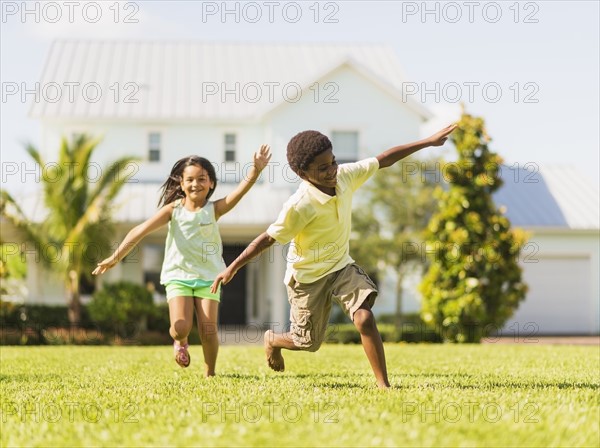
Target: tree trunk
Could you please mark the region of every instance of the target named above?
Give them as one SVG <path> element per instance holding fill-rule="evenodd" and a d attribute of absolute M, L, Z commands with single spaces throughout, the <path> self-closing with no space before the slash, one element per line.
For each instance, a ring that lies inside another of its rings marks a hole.
<path fill-rule="evenodd" d="M 70 270 L 68 276 L 67 282 L 68 308 L 68 317 L 71 328 L 80 326 L 81 320 L 81 306 L 79 288 L 79 278 L 78 273 L 74 270 Z"/>

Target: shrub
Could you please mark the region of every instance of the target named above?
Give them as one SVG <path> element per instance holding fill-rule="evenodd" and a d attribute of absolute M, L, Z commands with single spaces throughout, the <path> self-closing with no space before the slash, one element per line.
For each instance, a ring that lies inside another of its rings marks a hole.
<path fill-rule="evenodd" d="M 150 331 L 167 332 L 170 326 L 169 309 L 167 303 L 163 304 L 160 304 L 155 307 L 154 313 L 148 316 L 147 325 L 147 330 Z"/>
<path fill-rule="evenodd" d="M 0 344 L 5 345 L 28 345 L 69 343 L 78 340 L 82 341 L 78 343 L 99 343 L 94 341 L 86 342 L 85 334 L 92 333 L 88 330 L 97 330 L 97 326 L 91 321 L 86 309 L 82 309 L 81 320 L 76 326 L 71 325 L 68 319 L 68 308 L 64 305 L 57 305 L 23 304 L 4 301 L 0 301 Z M 84 335 L 80 338 L 75 336 L 75 334 Z M 77 327 L 84 331 L 76 331 Z M 63 329 L 61 333 L 58 329 Z"/>
<path fill-rule="evenodd" d="M 402 315 L 402 325 L 396 325 L 396 316 L 392 314 L 381 315 L 377 317 L 377 326 L 383 341 L 384 342 L 441 342 L 442 338 L 439 334 L 430 329 L 421 319 L 418 313 Z M 339 343 L 343 344 L 356 343 L 361 343 L 360 335 L 353 324 L 330 324 L 327 330 L 325 342 L 330 343 Z"/>
<path fill-rule="evenodd" d="M 88 307 L 91 318 L 98 323 L 103 330 L 113 330 L 115 334 L 127 339 L 131 337 L 131 332 L 144 329 L 147 318 L 155 314 L 156 310 L 151 293 L 141 285 L 125 281 L 122 281 L 110 284 L 105 284 L 103 288 L 95 293 Z"/>

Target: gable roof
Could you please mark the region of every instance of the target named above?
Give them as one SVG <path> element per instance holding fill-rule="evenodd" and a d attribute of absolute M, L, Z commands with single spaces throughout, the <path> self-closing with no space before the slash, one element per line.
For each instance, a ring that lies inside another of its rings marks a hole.
<path fill-rule="evenodd" d="M 396 54 L 390 46 L 375 44 L 346 44 L 306 43 L 302 44 L 224 43 L 189 41 L 56 40 L 52 45 L 40 81 L 41 87 L 49 89 L 31 106 L 30 115 L 35 118 L 128 119 L 194 120 L 199 119 L 250 119 L 259 117 L 281 103 L 282 99 L 293 97 L 295 88 L 307 89 L 311 84 L 341 66 L 347 65 L 400 99 L 406 80 Z M 409 97 L 404 104 L 423 119 L 430 118 L 431 112 Z M 56 91 L 49 88 L 52 82 L 59 86 L 61 95 L 56 99 Z M 222 101 L 221 94 L 226 95 L 227 101 Z M 291 87 L 288 93 L 283 91 L 287 86 Z"/>
<path fill-rule="evenodd" d="M 594 184 L 573 167 L 568 165 L 544 166 L 538 166 L 534 164 L 528 164 L 528 168 L 501 166 L 501 174 L 504 184 L 494 195 L 494 200 L 497 206 L 505 206 L 507 216 L 513 225 L 527 227 L 541 227 L 567 229 L 600 229 L 600 198 L 598 186 Z"/>

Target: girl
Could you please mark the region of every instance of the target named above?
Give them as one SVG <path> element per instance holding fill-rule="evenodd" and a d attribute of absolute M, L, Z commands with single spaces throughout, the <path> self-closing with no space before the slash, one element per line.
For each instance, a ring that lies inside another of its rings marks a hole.
<path fill-rule="evenodd" d="M 268 163 L 271 157 L 269 145 L 262 145 L 253 158 L 253 165 L 247 178 L 243 179 L 235 190 L 225 197 L 214 202 L 209 200 L 216 187 L 217 181 L 214 166 L 207 160 L 196 155 L 181 159 L 174 164 L 169 177 L 163 185 L 158 212 L 146 221 L 132 229 L 112 255 L 99 263 L 92 274 L 97 275 L 105 272 L 124 258 L 143 237 L 168 223 L 165 253 L 160 282 L 166 287 L 170 318 L 170 334 L 174 340 L 175 361 L 183 368 L 191 364 L 188 349 L 188 336 L 193 325 L 193 315 L 195 310 L 201 339 L 207 377 L 214 375 L 218 347 L 217 320 L 220 291 L 211 292 L 211 285 L 216 277 L 225 267 L 222 255 L 222 244 L 216 221 L 223 215 L 231 210 L 250 189 Z"/>

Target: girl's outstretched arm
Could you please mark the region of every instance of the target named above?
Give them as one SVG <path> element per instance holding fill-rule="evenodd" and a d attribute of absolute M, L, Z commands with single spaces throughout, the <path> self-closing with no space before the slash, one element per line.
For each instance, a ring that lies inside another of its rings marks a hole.
<path fill-rule="evenodd" d="M 168 223 L 171 218 L 173 208 L 173 204 L 169 204 L 164 206 L 152 217 L 130 230 L 122 242 L 112 255 L 99 263 L 92 273 L 94 275 L 102 274 L 115 265 L 127 255 L 143 237 Z"/>
<path fill-rule="evenodd" d="M 235 190 L 229 194 L 224 198 L 217 200 L 214 205 L 216 218 L 217 220 L 223 215 L 231 210 L 251 188 L 258 178 L 262 170 L 266 167 L 270 160 L 271 156 L 269 145 L 263 144 L 253 157 L 253 165 L 248 176 L 243 179 Z"/>

